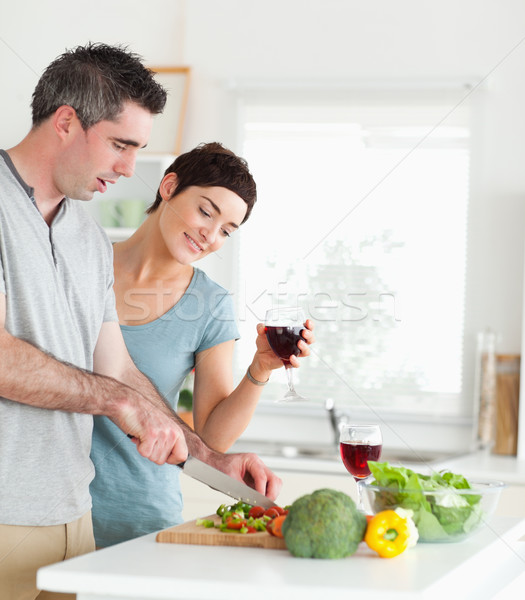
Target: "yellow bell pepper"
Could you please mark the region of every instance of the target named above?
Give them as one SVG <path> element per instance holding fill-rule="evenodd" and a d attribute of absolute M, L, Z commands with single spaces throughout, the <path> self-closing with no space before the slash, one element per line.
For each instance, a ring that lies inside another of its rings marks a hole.
<path fill-rule="evenodd" d="M 393 510 L 385 510 L 374 515 L 368 523 L 364 539 L 368 546 L 375 551 L 383 558 L 391 558 L 400 554 L 406 550 L 409 545 L 411 531 L 407 519 L 397 513 Z"/>
<path fill-rule="evenodd" d="M 409 529 L 409 539 L 407 549 L 414 547 L 417 543 L 419 539 L 419 534 L 417 528 L 413 519 L 414 512 L 410 509 L 406 509 L 401 507 L 396 507 L 395 511 L 399 516 L 403 518 L 407 521 L 407 525 Z"/>

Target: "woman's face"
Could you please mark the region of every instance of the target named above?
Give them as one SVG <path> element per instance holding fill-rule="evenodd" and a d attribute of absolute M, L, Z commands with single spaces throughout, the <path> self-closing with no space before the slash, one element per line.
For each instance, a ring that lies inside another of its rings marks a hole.
<path fill-rule="evenodd" d="M 159 227 L 168 252 L 181 264 L 189 264 L 206 256 L 220 248 L 228 238 L 232 234 L 237 230 L 246 214 L 247 205 L 241 197 L 226 188 L 218 187 L 200 187 L 194 186 L 189 188 L 172 198 L 170 193 L 159 208 L 162 212 L 159 219 Z"/>

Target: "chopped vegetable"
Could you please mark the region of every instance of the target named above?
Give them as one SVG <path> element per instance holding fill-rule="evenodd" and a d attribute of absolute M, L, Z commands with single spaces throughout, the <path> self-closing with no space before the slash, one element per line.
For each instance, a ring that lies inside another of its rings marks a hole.
<path fill-rule="evenodd" d="M 282 514 L 272 519 L 267 525 L 267 529 L 271 535 L 282 538 L 284 537 L 282 530 L 283 523 L 287 516 L 288 515 Z"/>
<path fill-rule="evenodd" d="M 369 467 L 375 480 L 371 483 L 387 489 L 375 494 L 375 509 L 379 511 L 399 507 L 412 510 L 420 538 L 428 541 L 452 539 L 470 531 L 478 525 L 483 516 L 480 500 L 481 496 L 477 494 L 461 494 L 460 489 L 472 489 L 466 478 L 448 471 L 426 475 L 417 473 L 407 468 L 391 466 L 388 462 L 369 461 Z M 435 494 L 426 494 L 422 492 L 435 492 Z"/>
<path fill-rule="evenodd" d="M 401 516 L 393 510 L 385 510 L 374 515 L 368 524 L 365 535 L 364 540 L 370 548 L 378 553 L 381 558 L 391 558 L 397 556 L 406 550 L 409 544 L 410 530 L 407 519 Z"/>
<path fill-rule="evenodd" d="M 266 518 L 263 517 L 259 518 L 253 518 L 248 520 L 248 525 L 254 527 L 256 531 L 267 531 L 266 526 L 267 522 Z"/>
<path fill-rule="evenodd" d="M 264 515 L 272 518 L 279 516 L 281 513 L 282 515 L 282 509 L 280 510 L 276 507 L 272 507 L 265 510 Z"/>
<path fill-rule="evenodd" d="M 226 528 L 231 529 L 235 529 L 239 530 L 246 526 L 247 522 L 242 516 L 237 513 L 233 513 L 226 518 L 225 522 Z"/>
<path fill-rule="evenodd" d="M 264 512 L 264 508 L 260 506 L 253 506 L 250 510 L 248 514 L 249 517 L 255 518 L 259 518 L 263 516 Z"/>
<path fill-rule="evenodd" d="M 220 523 L 215 524 L 215 522 L 209 519 L 198 519 L 195 524 L 206 527 L 215 527 L 224 532 L 245 534 L 269 531 L 268 526 L 273 520 L 279 516 L 283 516 L 288 512 L 284 509 L 277 506 L 266 510 L 259 506 L 252 506 L 243 502 L 238 502 L 232 505 L 221 504 L 217 509 L 216 514 L 221 517 Z"/>
<path fill-rule="evenodd" d="M 210 528 L 215 527 L 215 523 L 213 520 L 209 519 L 197 519 L 196 524 L 196 525 L 201 526 L 205 526 L 203 527 Z"/>

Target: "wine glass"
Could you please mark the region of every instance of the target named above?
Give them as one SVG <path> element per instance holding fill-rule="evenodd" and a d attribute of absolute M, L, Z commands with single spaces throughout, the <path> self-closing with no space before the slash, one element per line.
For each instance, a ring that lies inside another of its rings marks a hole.
<path fill-rule="evenodd" d="M 284 397 L 276 402 L 283 402 L 302 401 L 307 400 L 296 392 L 293 383 L 293 369 L 289 359 L 291 355 L 299 355 L 300 351 L 297 344 L 302 339 L 301 332 L 305 326 L 305 316 L 303 310 L 299 308 L 285 307 L 279 307 L 267 311 L 264 323 L 266 336 L 270 346 L 273 351 L 282 361 L 285 367 L 288 381 L 288 389 Z"/>
<path fill-rule="evenodd" d="M 370 475 L 370 470 L 368 464 L 369 460 L 376 461 L 380 459 L 382 448 L 382 435 L 379 425 L 366 425 L 342 424 L 340 432 L 340 452 L 343 463 L 347 470 L 355 479 L 357 486 L 358 509 L 365 513 L 362 501 L 361 482 Z"/>

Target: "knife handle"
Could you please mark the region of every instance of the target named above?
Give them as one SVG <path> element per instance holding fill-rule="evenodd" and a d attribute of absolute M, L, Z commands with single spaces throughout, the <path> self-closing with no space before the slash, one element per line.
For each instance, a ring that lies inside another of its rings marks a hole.
<path fill-rule="evenodd" d="M 175 465 L 176 466 L 182 469 L 183 469 L 184 466 L 186 461 L 184 461 Z M 131 439 L 134 439 L 135 436 L 130 435 L 132 434 L 127 434 L 127 437 Z"/>

